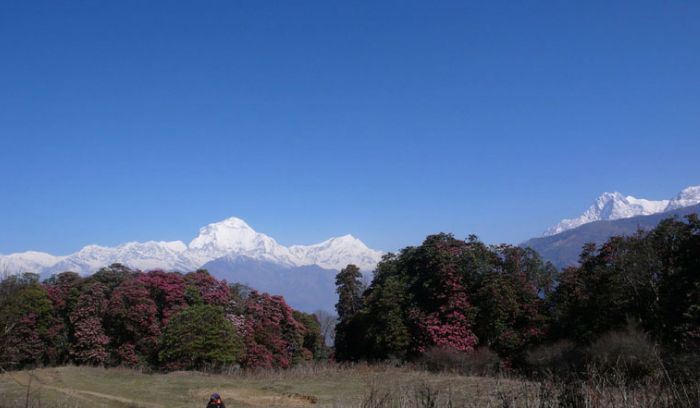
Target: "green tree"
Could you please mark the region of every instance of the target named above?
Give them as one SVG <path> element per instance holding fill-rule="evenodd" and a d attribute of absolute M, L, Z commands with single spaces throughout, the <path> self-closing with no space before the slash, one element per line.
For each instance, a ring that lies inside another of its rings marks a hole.
<path fill-rule="evenodd" d="M 338 323 L 335 328 L 336 332 L 335 339 L 335 356 L 339 361 L 350 359 L 353 353 L 351 351 L 353 345 L 349 338 L 354 335 L 355 330 L 351 327 L 352 320 L 362 307 L 362 292 L 363 286 L 361 280 L 362 276 L 358 267 L 354 265 L 350 264 L 340 271 L 336 276 L 336 291 L 339 297 L 338 303 L 336 305 L 336 310 L 338 314 Z"/>
<path fill-rule="evenodd" d="M 13 367 L 21 367 L 32 364 L 42 363 L 45 357 L 45 351 L 51 315 L 52 304 L 44 287 L 39 283 L 38 275 L 26 273 L 25 274 L 9 276 L 0 283 L 0 366 Z"/>
<path fill-rule="evenodd" d="M 324 355 L 324 350 L 325 346 L 323 343 L 323 338 L 321 332 L 321 327 L 317 318 L 314 314 L 310 314 L 295 310 L 293 313 L 293 318 L 304 326 L 304 330 L 303 349 L 308 350 L 314 358 L 319 358 Z"/>
<path fill-rule="evenodd" d="M 112 291 L 130 277 L 136 276 L 137 272 L 136 272 L 124 265 L 119 263 L 114 263 L 109 266 L 101 268 L 95 273 L 87 278 L 86 281 L 89 282 L 96 281 L 102 284 L 105 288 L 107 297 L 109 297 Z"/>
<path fill-rule="evenodd" d="M 171 318 L 162 336 L 161 343 L 160 359 L 168 368 L 177 369 L 196 369 L 208 365 L 221 366 L 238 362 L 243 352 L 243 341 L 233 324 L 226 317 L 222 307 L 211 305 L 195 305 L 179 313 Z"/>
<path fill-rule="evenodd" d="M 631 236 L 611 238 L 600 247 L 590 244 L 583 247 L 579 267 L 568 268 L 560 274 L 559 285 L 551 298 L 555 324 L 555 336 L 575 339 L 581 342 L 589 342 L 606 332 L 622 329 L 630 322 L 648 332 L 665 345 L 677 351 L 692 351 L 700 347 L 700 245 L 700 221 L 693 214 L 684 221 L 676 219 L 663 220 L 652 232 L 640 231 Z"/>
<path fill-rule="evenodd" d="M 406 289 L 399 276 L 389 276 L 379 284 L 375 285 L 367 292 L 366 302 L 367 306 L 362 312 L 361 318 L 354 321 L 354 326 L 363 325 L 357 329 L 364 330 L 363 334 L 369 341 L 359 337 L 359 330 L 357 331 L 355 343 L 359 342 L 364 350 L 354 350 L 353 354 L 358 357 L 363 353 L 371 359 L 406 359 L 411 343 L 411 334 L 407 325 L 406 308 Z M 378 270 L 389 267 L 387 263 L 378 265 Z"/>
<path fill-rule="evenodd" d="M 336 275 L 336 291 L 339 297 L 338 303 L 336 305 L 336 310 L 340 320 L 350 318 L 360 310 L 362 303 L 361 295 L 362 290 L 361 273 L 358 267 L 350 263 Z"/>

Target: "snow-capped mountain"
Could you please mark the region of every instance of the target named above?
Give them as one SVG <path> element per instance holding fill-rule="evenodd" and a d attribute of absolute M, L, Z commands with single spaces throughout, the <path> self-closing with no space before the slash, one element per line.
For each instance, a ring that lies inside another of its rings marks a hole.
<path fill-rule="evenodd" d="M 17 253 L 4 256 L 0 254 L 0 273 L 9 272 L 7 273 L 12 273 L 24 271 L 38 271 L 60 262 L 65 257 L 59 257 L 41 252 L 29 251 L 27 252 Z"/>
<path fill-rule="evenodd" d="M 196 264 L 202 265 L 207 262 L 226 255 L 237 256 L 244 256 L 255 259 L 291 266 L 301 265 L 305 262 L 291 253 L 290 249 L 277 243 L 274 239 L 264 234 L 256 232 L 242 219 L 233 217 L 220 222 L 211 224 L 200 229 L 199 235 L 189 243 L 187 254 Z"/>
<path fill-rule="evenodd" d="M 223 257 L 230 260 L 240 257 L 290 267 L 317 265 L 327 269 L 339 269 L 353 262 L 366 272 L 371 271 L 382 256 L 381 252 L 370 249 L 359 240 L 349 235 L 324 241 L 318 244 L 306 246 L 297 245 L 290 247 L 283 246 L 267 235 L 254 231 L 244 220 L 234 217 L 216 223 L 210 224 L 200 229 L 198 236 L 187 245 L 181 241 L 163 242 L 164 241 L 130 242 L 114 247 L 89 245 L 70 255 L 58 257 L 49 254 L 29 252 L 0 256 L 0 271 L 17 272 L 36 272 L 45 276 L 65 271 L 72 271 L 84 274 L 89 274 L 104 266 L 118 262 L 134 268 L 145 270 L 158 268 L 168 270 L 187 271 L 197 269 L 207 263 Z"/>
<path fill-rule="evenodd" d="M 677 196 L 670 201 L 665 211 L 669 211 L 694 205 L 700 203 L 700 186 L 692 186 L 686 188 L 680 192 Z"/>
<path fill-rule="evenodd" d="M 700 186 L 692 186 L 683 190 L 673 200 L 650 200 L 638 198 L 631 196 L 625 196 L 618 192 L 604 192 L 579 218 L 565 219 L 544 232 L 543 236 L 551 236 L 577 227 L 592 222 L 604 220 L 615 220 L 660 213 L 690 206 L 700 203 Z"/>
<path fill-rule="evenodd" d="M 40 273 L 48 275 L 65 271 L 74 271 L 83 274 L 89 274 L 104 266 L 114 263 L 121 263 L 136 268 L 146 270 L 152 269 L 177 270 L 193 270 L 197 267 L 187 255 L 187 246 L 181 241 L 166 242 L 150 241 L 145 243 L 133 242 L 126 243 L 115 247 L 106 247 L 95 245 L 88 245 L 77 252 L 65 257 L 58 262 L 43 269 Z"/>
<path fill-rule="evenodd" d="M 329 269 L 339 270 L 351 263 L 366 271 L 373 270 L 383 254 L 379 251 L 373 250 L 369 248 L 360 240 L 348 234 L 348 235 L 330 239 L 317 244 L 307 246 L 295 245 L 289 248 L 292 253 L 308 265 L 314 264 Z"/>

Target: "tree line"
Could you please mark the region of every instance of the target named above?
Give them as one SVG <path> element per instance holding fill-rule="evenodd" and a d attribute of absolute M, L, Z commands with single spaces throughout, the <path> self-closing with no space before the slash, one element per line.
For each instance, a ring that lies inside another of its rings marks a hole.
<path fill-rule="evenodd" d="M 21 368 L 31 366 L 73 364 L 138 366 L 162 369 L 195 369 L 214 366 L 238 365 L 249 368 L 283 368 L 321 356 L 324 350 L 319 323 L 316 316 L 291 309 L 282 297 L 261 293 L 241 285 L 218 280 L 203 270 L 184 274 L 157 270 L 148 272 L 135 271 L 116 263 L 86 278 L 72 272 L 59 273 L 41 283 L 35 274 L 8 275 L 0 284 L 0 368 Z"/>
<path fill-rule="evenodd" d="M 486 245 L 473 235 L 462 241 L 449 234 L 429 235 L 420 246 L 408 247 L 395 254 L 387 254 L 377 267 L 371 283 L 365 287 L 358 269 L 350 264 L 336 276 L 339 321 L 336 327 L 335 352 L 336 359 L 348 361 L 414 360 L 435 349 L 469 353 L 485 349 L 497 354 L 502 368 L 524 368 L 538 348 L 564 341 L 576 348 L 589 347 L 607 334 L 632 328 L 669 354 L 694 354 L 700 345 L 700 222 L 695 214 L 684 220 L 666 219 L 651 231 L 639 231 L 631 236 L 611 238 L 601 246 L 589 244 L 582 249 L 579 265 L 569 267 L 560 272 L 531 249 L 505 245 Z"/>

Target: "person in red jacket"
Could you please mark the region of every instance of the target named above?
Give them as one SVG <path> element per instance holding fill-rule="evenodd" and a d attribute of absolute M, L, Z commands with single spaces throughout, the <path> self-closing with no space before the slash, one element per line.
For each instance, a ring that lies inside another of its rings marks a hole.
<path fill-rule="evenodd" d="M 213 393 L 211 396 L 206 408 L 225 408 L 225 405 L 221 398 L 221 396 L 217 393 Z"/>

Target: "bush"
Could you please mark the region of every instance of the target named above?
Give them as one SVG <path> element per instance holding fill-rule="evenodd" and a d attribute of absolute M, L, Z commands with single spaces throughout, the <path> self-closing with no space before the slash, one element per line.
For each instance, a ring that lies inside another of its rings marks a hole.
<path fill-rule="evenodd" d="M 585 363 L 584 354 L 574 343 L 568 340 L 562 340 L 552 344 L 543 345 L 528 351 L 526 354 L 526 362 L 531 371 L 536 375 L 545 376 L 551 375 L 557 378 L 571 378 L 576 377 L 583 372 Z"/>
<path fill-rule="evenodd" d="M 175 315 L 169 322 L 162 336 L 160 359 L 171 369 L 197 369 L 206 366 L 221 366 L 236 363 L 242 354 L 243 350 L 243 341 L 230 321 L 226 319 L 223 308 L 211 305 L 197 305 L 189 308 Z"/>
<path fill-rule="evenodd" d="M 638 382 L 643 379 L 659 373 L 661 368 L 661 362 L 655 345 L 646 334 L 638 330 L 632 326 L 628 326 L 625 330 L 610 332 L 601 336 L 590 346 L 589 353 L 590 364 L 599 374 L 615 382 L 623 382 L 628 384 Z"/>
<path fill-rule="evenodd" d="M 478 348 L 471 352 L 464 352 L 447 348 L 434 347 L 425 352 L 419 360 L 428 371 L 439 372 L 444 371 L 468 375 L 490 375 L 494 374 L 499 370 L 500 362 L 498 355 L 486 347 Z"/>

